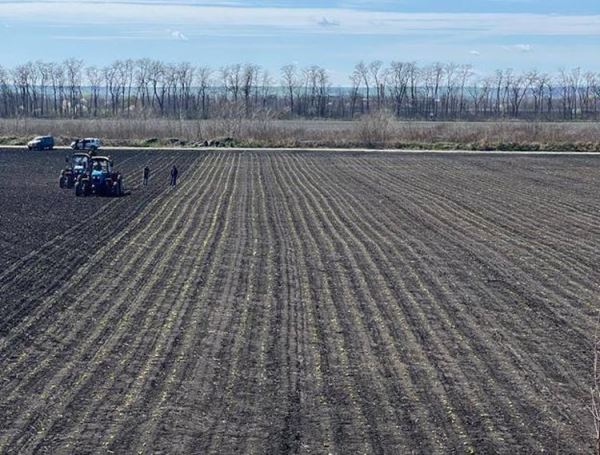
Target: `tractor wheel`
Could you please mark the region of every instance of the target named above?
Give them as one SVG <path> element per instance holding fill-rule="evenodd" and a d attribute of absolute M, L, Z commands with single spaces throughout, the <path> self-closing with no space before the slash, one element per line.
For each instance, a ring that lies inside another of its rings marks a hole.
<path fill-rule="evenodd" d="M 118 181 L 115 185 L 113 189 L 113 194 L 115 197 L 119 197 L 122 196 L 122 190 L 121 181 Z"/>
<path fill-rule="evenodd" d="M 67 179 L 67 188 L 73 188 L 74 184 L 74 179 L 71 177 Z"/>
<path fill-rule="evenodd" d="M 63 189 L 67 186 L 66 179 L 64 176 L 61 176 L 59 180 L 59 186 L 62 190 Z"/>
<path fill-rule="evenodd" d="M 85 191 L 82 183 L 77 183 L 75 187 L 75 192 L 76 196 L 80 197 L 81 196 L 85 196 Z"/>

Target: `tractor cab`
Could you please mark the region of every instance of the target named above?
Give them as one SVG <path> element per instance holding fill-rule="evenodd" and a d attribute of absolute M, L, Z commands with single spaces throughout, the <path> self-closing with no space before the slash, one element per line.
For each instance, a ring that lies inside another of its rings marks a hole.
<path fill-rule="evenodd" d="M 105 179 L 110 178 L 113 172 L 112 168 L 113 164 L 112 160 L 106 156 L 97 156 L 91 158 L 91 174 L 92 184 L 98 187 L 105 184 Z"/>
<path fill-rule="evenodd" d="M 112 162 L 109 157 L 103 156 L 92 157 L 91 161 L 92 177 L 97 176 L 109 174 L 112 172 Z"/>
<path fill-rule="evenodd" d="M 89 154 L 80 152 L 75 152 L 77 153 L 73 153 L 71 160 L 71 168 L 76 175 L 78 175 L 87 172 L 89 167 L 90 159 L 91 158 Z"/>

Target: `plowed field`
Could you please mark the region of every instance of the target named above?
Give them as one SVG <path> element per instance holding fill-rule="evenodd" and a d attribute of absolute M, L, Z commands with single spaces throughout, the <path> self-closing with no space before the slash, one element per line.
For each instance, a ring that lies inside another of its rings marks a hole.
<path fill-rule="evenodd" d="M 600 162 L 595 157 L 522 157 L 254 151 L 192 152 L 124 151 L 111 154 L 125 177 L 128 194 L 121 198 L 76 198 L 72 192 L 58 189 L 57 176 L 65 158 L 61 152 L 0 151 L 0 452 L 13 453 L 368 453 L 587 453 L 593 449 L 593 425 L 587 408 L 592 372 L 592 340 L 600 292 Z M 175 162 L 181 172 L 178 187 L 168 187 L 168 171 Z M 141 171 L 147 163 L 152 171 L 150 186 L 141 186 Z"/>

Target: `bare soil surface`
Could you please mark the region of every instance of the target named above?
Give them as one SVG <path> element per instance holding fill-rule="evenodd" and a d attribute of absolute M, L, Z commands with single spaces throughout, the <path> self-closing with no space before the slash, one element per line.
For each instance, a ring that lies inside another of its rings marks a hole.
<path fill-rule="evenodd" d="M 591 453 L 594 428 L 587 408 L 592 372 L 592 341 L 600 293 L 600 163 L 597 157 L 528 157 L 309 152 L 223 151 L 185 152 L 111 151 L 115 164 L 125 175 L 127 195 L 120 198 L 76 198 L 72 191 L 58 189 L 58 174 L 64 163 L 64 152 L 0 151 L 0 452 L 5 453 L 512 453 Z M 168 187 L 168 170 L 175 163 L 181 172 L 178 187 Z M 150 186 L 140 185 L 144 165 L 152 168 Z"/>

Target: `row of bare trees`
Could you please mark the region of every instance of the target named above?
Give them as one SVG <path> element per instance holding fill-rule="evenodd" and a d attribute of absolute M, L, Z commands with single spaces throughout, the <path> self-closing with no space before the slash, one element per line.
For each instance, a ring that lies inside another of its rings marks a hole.
<path fill-rule="evenodd" d="M 597 119 L 600 111 L 600 73 L 584 72 L 579 68 L 568 70 L 562 69 L 554 75 L 537 71 L 517 72 L 511 69 L 498 70 L 491 76 L 477 76 L 470 65 L 444 64 L 438 63 L 421 68 L 412 62 L 393 62 L 387 68 L 378 60 L 367 65 L 363 61 L 356 66 L 352 75 L 351 110 L 352 115 L 358 109 L 362 112 L 369 111 L 373 106 L 391 108 L 398 117 L 444 119 L 479 119 L 502 118 L 551 119 L 573 120 L 578 119 Z"/>
<path fill-rule="evenodd" d="M 28 62 L 12 68 L 0 68 L 0 117 L 137 117 L 214 118 L 237 116 L 253 117 L 258 112 L 281 118 L 327 118 L 346 119 L 381 110 L 393 112 L 399 118 L 440 120 L 517 118 L 543 120 L 600 119 L 600 74 L 583 71 L 579 68 L 550 74 L 538 71 L 517 72 L 511 69 L 499 70 L 490 75 L 480 76 L 468 65 L 436 63 L 422 67 L 413 62 L 395 61 L 386 66 L 380 61 L 357 63 L 346 87 L 334 87 L 328 70 L 319 66 L 300 67 L 286 64 L 277 76 L 254 64 L 232 64 L 216 69 L 184 63 L 172 64 L 149 59 L 116 61 L 106 67 L 86 66 L 82 60 L 69 59 L 61 63 L 49 62 Z"/>

